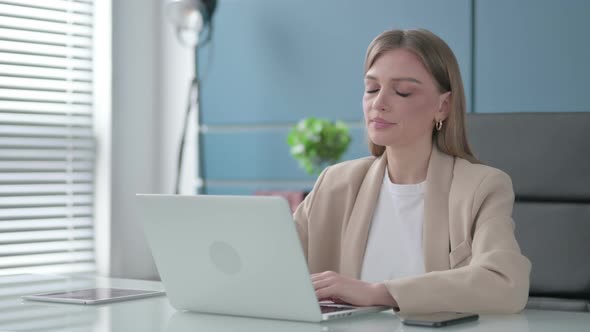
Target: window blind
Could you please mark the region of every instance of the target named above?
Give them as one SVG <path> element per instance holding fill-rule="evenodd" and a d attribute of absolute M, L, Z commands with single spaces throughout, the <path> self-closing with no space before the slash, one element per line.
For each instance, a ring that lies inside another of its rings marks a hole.
<path fill-rule="evenodd" d="M 54 273 L 91 272 L 95 270 L 93 230 L 93 192 L 95 149 L 93 134 L 93 56 L 92 52 L 93 20 L 93 1 L 55 0 L 0 0 L 0 275 L 23 273 Z"/>

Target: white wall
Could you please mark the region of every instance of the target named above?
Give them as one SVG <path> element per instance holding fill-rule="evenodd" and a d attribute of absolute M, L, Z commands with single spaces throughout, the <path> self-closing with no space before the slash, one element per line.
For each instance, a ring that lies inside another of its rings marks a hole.
<path fill-rule="evenodd" d="M 181 47 L 174 39 L 171 26 L 163 20 L 162 0 L 115 0 L 112 4 L 113 35 L 112 138 L 112 208 L 110 250 L 110 276 L 143 279 L 156 279 L 158 275 L 148 247 L 137 219 L 136 193 L 172 193 L 177 150 L 188 85 L 194 69 L 192 50 Z"/>

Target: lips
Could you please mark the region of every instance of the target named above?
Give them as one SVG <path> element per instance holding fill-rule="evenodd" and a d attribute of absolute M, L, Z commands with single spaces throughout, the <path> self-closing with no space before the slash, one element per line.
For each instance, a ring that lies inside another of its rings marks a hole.
<path fill-rule="evenodd" d="M 370 121 L 377 123 L 382 124 L 395 124 L 395 123 L 387 121 L 381 118 L 380 118 L 376 117 L 378 118 L 374 118 Z"/>
<path fill-rule="evenodd" d="M 386 121 L 385 119 L 379 118 L 373 118 L 371 121 L 372 126 L 377 129 L 383 129 L 391 127 L 395 125 L 397 123 Z"/>

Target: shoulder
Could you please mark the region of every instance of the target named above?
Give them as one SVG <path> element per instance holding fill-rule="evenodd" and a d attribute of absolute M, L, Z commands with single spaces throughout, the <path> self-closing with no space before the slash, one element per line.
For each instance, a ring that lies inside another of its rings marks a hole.
<path fill-rule="evenodd" d="M 364 180 L 367 173 L 373 164 L 379 159 L 375 157 L 372 156 L 346 161 L 327 167 L 320 175 L 316 184 L 316 189 L 320 189 L 324 192 L 332 192 L 346 189 L 358 189 Z"/>
<path fill-rule="evenodd" d="M 497 168 L 482 164 L 471 163 L 470 161 L 460 158 L 455 158 L 455 165 L 453 175 L 453 182 L 465 185 L 469 183 L 478 187 L 496 183 L 501 183 L 512 186 L 511 178 L 507 173 Z"/>
<path fill-rule="evenodd" d="M 455 164 L 451 192 L 451 201 L 470 203 L 474 212 L 478 210 L 486 201 L 505 201 L 511 205 L 514 200 L 514 194 L 512 182 L 510 176 L 502 170 L 489 166 L 481 164 L 476 164 L 460 158 L 455 158 Z"/>

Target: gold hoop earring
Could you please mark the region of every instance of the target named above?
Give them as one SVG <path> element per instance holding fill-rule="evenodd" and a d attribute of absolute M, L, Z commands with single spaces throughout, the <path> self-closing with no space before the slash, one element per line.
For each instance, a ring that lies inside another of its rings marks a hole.
<path fill-rule="evenodd" d="M 440 120 L 436 122 L 436 130 L 439 131 L 443 128 L 442 127 L 443 122 L 444 121 Z"/>

